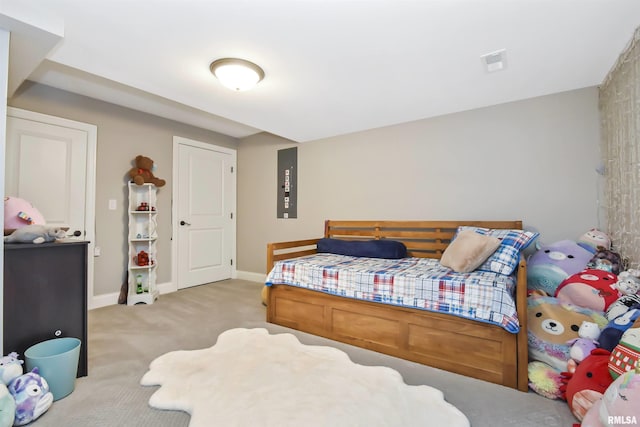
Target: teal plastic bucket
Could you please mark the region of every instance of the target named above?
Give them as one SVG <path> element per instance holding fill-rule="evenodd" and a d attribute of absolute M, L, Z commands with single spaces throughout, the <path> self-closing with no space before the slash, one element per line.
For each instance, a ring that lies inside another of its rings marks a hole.
<path fill-rule="evenodd" d="M 34 367 L 38 367 L 39 373 L 47 382 L 53 395 L 54 401 L 64 398 L 74 390 L 77 373 L 81 342 L 78 338 L 67 337 L 63 338 L 58 338 L 38 343 L 28 348 L 24 353 L 27 371 L 31 371 Z"/>

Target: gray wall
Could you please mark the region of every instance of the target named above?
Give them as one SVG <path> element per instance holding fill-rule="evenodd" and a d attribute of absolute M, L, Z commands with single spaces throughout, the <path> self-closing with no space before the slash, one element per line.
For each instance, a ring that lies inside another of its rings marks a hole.
<path fill-rule="evenodd" d="M 542 242 L 576 238 L 598 224 L 596 168 L 600 162 L 598 96 L 596 87 L 552 95 L 306 143 L 298 145 L 298 219 L 276 219 L 276 170 L 277 150 L 296 145 L 274 135 L 260 134 L 243 139 L 238 146 L 238 270 L 265 273 L 267 242 L 322 236 L 324 219 L 522 219 L 526 228 L 540 230 Z"/>
<path fill-rule="evenodd" d="M 158 193 L 158 283 L 171 282 L 171 215 L 172 153 L 173 135 L 235 149 L 238 140 L 231 137 L 74 94 L 39 84 L 26 84 L 17 95 L 7 102 L 10 106 L 96 125 L 98 130 L 96 177 L 96 246 L 101 246 L 101 256 L 95 258 L 94 295 L 108 294 L 119 291 L 127 266 L 127 219 L 126 208 L 127 192 L 126 185 L 128 172 L 136 155 L 143 154 L 153 159 L 157 168 L 155 174 L 168 182 Z M 107 209 L 109 199 L 117 199 L 118 209 L 113 211 Z"/>

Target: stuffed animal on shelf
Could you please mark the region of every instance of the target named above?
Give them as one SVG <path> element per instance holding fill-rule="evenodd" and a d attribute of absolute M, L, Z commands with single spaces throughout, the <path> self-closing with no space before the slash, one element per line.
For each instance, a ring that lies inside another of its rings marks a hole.
<path fill-rule="evenodd" d="M 0 383 L 7 385 L 14 379 L 18 377 L 23 374 L 23 370 L 22 365 L 24 362 L 18 359 L 18 353 L 12 352 L 7 355 L 1 358 L 0 359 Z"/>
<path fill-rule="evenodd" d="M 638 425 L 640 422 L 640 366 L 636 365 L 635 370 L 627 372 L 613 381 L 606 390 L 603 397 L 595 402 L 587 412 L 582 421 L 581 427 L 609 427 L 613 425 Z"/>
<path fill-rule="evenodd" d="M 554 295 L 557 288 L 564 279 L 583 270 L 593 255 L 591 252 L 578 245 L 575 241 L 565 240 L 547 245 L 542 246 L 533 254 L 529 258 L 527 264 L 527 282 L 529 290 L 540 290 L 549 295 Z"/>
<path fill-rule="evenodd" d="M 562 304 L 572 304 L 603 312 L 621 296 L 615 286 L 618 279 L 614 274 L 603 270 L 593 269 L 586 269 L 578 273 L 572 275 L 562 281 L 556 290 L 555 296 Z"/>
<path fill-rule="evenodd" d="M 566 342 L 571 346 L 569 354 L 571 359 L 578 363 L 582 362 L 597 346 L 600 333 L 600 327 L 594 322 L 583 321 L 578 331 L 579 338 L 575 338 Z"/>
<path fill-rule="evenodd" d="M 582 420 L 588 411 L 602 396 L 613 381 L 608 369 L 608 363 L 610 352 L 603 349 L 597 348 L 588 356 L 572 371 L 563 372 L 563 377 L 565 384 L 561 389 L 564 393 L 564 397 L 574 415 L 578 420 Z"/>
<path fill-rule="evenodd" d="M 605 233 L 595 228 L 594 228 L 581 235 L 576 243 L 593 253 L 595 253 L 599 246 L 607 250 L 611 249 L 611 240 L 609 236 Z"/>
<path fill-rule="evenodd" d="M 634 369 L 634 366 L 637 364 L 640 357 L 640 324 L 639 327 L 631 327 L 624 332 L 619 342 L 613 350 L 610 357 L 609 364 L 609 369 L 611 376 L 615 379 L 622 374 Z"/>
<path fill-rule="evenodd" d="M 36 224 L 45 225 L 45 220 L 42 214 L 29 202 L 17 197 L 9 196 L 4 198 L 4 231 L 8 230 L 12 231 L 23 227 L 27 225 Z"/>
<path fill-rule="evenodd" d="M 21 426 L 29 423 L 35 420 L 48 410 L 53 402 L 53 396 L 49 389 L 49 385 L 44 378 L 40 376 L 36 366 L 32 371 L 22 375 L 12 381 L 9 385 L 8 390 L 15 400 L 16 408 L 14 426 Z"/>
<path fill-rule="evenodd" d="M 13 397 L 9 392 L 5 384 L 0 384 L 0 427 L 11 427 L 14 423 L 15 414 L 16 410 L 16 405 L 15 401 Z"/>
<path fill-rule="evenodd" d="M 154 184 L 157 187 L 161 187 L 166 184 L 166 180 L 155 177 L 152 171 L 154 167 L 154 163 L 152 159 L 138 154 L 134 161 L 135 166 L 129 171 L 129 175 L 132 181 L 139 185 L 146 183 Z"/>
<path fill-rule="evenodd" d="M 18 229 L 9 235 L 4 237 L 4 243 L 32 243 L 39 244 L 45 242 L 53 242 L 57 240 L 63 239 L 66 237 L 66 233 L 63 228 L 56 226 L 33 224 Z"/>

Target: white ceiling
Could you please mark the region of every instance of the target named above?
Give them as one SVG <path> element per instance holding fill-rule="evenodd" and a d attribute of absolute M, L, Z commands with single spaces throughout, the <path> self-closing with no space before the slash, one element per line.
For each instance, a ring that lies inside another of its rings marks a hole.
<path fill-rule="evenodd" d="M 640 24 L 640 0 L 208 0 L 0 0 L 0 12 L 23 17 L 37 12 L 39 27 L 63 25 L 64 36 L 28 78 L 34 81 L 241 138 L 263 130 L 299 142 L 307 141 L 600 84 Z M 252 91 L 234 92 L 222 87 L 209 71 L 209 63 L 220 57 L 238 57 L 254 61 L 264 69 L 267 77 Z M 506 48 L 507 70 L 487 74 L 479 56 Z"/>

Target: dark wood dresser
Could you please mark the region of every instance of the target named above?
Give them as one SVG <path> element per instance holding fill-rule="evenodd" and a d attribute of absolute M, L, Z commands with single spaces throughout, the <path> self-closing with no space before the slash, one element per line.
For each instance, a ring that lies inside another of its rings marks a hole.
<path fill-rule="evenodd" d="M 88 242 L 80 241 L 69 241 L 62 243 L 44 243 L 40 244 L 18 243 L 4 243 L 4 287 L 3 348 L 5 354 L 15 350 L 24 360 L 24 353 L 27 348 L 39 342 L 60 337 L 74 337 L 82 340 L 78 370 L 78 377 L 87 376 L 87 254 Z"/>

